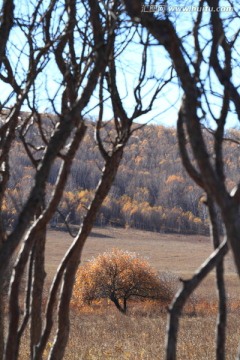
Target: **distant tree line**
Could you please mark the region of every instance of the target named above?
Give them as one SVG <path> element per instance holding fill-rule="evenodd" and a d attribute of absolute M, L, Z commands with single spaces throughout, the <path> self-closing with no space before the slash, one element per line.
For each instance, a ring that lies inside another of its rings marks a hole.
<path fill-rule="evenodd" d="M 130 227 L 160 232 L 195 233 L 208 234 L 208 211 L 201 201 L 202 190 L 188 177 L 182 165 L 177 142 L 175 129 L 157 125 L 147 125 L 143 128 L 138 130 L 135 135 L 130 139 L 118 173 L 115 181 L 109 194 L 105 200 L 96 220 L 96 226 L 113 226 Z M 94 121 L 89 126 L 88 131 L 73 163 L 68 182 L 58 209 L 51 221 L 51 226 L 61 226 L 65 221 L 71 225 L 80 223 L 93 196 L 101 174 L 102 159 L 99 154 L 94 139 Z M 33 170 L 29 160 L 20 142 L 16 140 L 12 151 L 14 155 L 11 159 L 12 172 L 4 208 L 4 218 L 10 227 L 16 219 L 15 215 L 19 212 L 29 193 L 33 180 Z M 230 130 L 226 135 L 226 139 L 234 139 L 234 141 L 226 141 L 225 151 L 227 160 L 226 164 L 229 176 L 227 185 L 229 189 L 233 188 L 236 182 L 240 160 L 236 153 L 239 135 L 238 131 Z M 48 190 L 49 196 L 57 179 L 60 163 L 59 158 L 53 165 L 48 182 Z M 210 149 L 212 145 L 212 136 L 206 130 L 205 134 Z M 106 126 L 106 138 L 111 129 L 111 120 Z"/>

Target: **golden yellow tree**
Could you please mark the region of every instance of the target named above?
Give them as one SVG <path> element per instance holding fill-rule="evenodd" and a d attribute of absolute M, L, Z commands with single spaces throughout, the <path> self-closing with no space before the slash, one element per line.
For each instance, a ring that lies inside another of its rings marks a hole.
<path fill-rule="evenodd" d="M 83 266 L 79 268 L 76 278 L 75 286 L 73 296 L 73 302 L 78 304 L 85 303 L 100 299 L 106 298 L 112 301 L 120 312 L 126 315 L 127 309 L 127 301 L 130 299 L 158 299 L 167 304 L 171 300 L 172 294 L 172 290 L 162 281 L 158 275 L 145 259 L 140 258 L 134 253 L 118 249 L 114 249 L 97 256 Z"/>

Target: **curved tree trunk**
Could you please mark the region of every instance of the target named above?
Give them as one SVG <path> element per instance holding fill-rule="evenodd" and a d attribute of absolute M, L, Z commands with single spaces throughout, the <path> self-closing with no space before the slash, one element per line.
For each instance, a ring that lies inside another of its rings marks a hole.
<path fill-rule="evenodd" d="M 122 314 L 126 315 L 126 311 L 127 309 L 125 301 L 125 300 L 124 298 L 124 303 L 123 308 L 121 305 L 119 301 L 115 296 L 111 296 L 110 298 L 113 303 L 114 303 L 117 308 Z"/>
<path fill-rule="evenodd" d="M 224 278 L 224 258 L 222 258 L 216 266 L 216 284 L 219 302 L 218 309 L 218 316 L 216 328 L 216 359 L 221 360 L 225 360 L 225 353 L 226 333 L 227 311 L 226 298 L 226 294 Z M 209 212 L 211 227 L 210 226 L 212 241 L 213 241 L 214 249 L 217 249 L 221 243 L 219 227 L 217 219 L 217 214 L 216 207 L 211 197 L 208 194 L 207 200 L 207 204 Z"/>
<path fill-rule="evenodd" d="M 183 308 L 186 302 L 195 289 L 196 289 L 205 277 L 216 267 L 218 263 L 222 261 L 223 257 L 227 254 L 228 250 L 228 245 L 227 241 L 224 241 L 201 266 L 190 280 L 183 281 L 183 287 L 179 290 L 174 299 L 170 307 L 168 321 L 167 341 L 166 348 L 166 360 L 177 360 L 177 341 L 179 326 L 179 318 L 181 314 Z"/>
<path fill-rule="evenodd" d="M 4 296 L 3 291 L 1 286 L 0 288 L 0 359 L 4 358 L 3 357 L 4 349 Z"/>
<path fill-rule="evenodd" d="M 34 359 L 34 348 L 40 340 L 42 328 L 42 306 L 43 296 L 44 282 L 46 274 L 44 264 L 45 266 L 45 253 L 46 231 L 46 226 L 38 233 L 33 250 L 34 254 L 33 278 L 32 282 L 31 297 L 31 359 Z"/>
<path fill-rule="evenodd" d="M 124 312 L 126 315 L 127 309 L 127 298 L 124 298 L 123 301 L 123 306 Z"/>

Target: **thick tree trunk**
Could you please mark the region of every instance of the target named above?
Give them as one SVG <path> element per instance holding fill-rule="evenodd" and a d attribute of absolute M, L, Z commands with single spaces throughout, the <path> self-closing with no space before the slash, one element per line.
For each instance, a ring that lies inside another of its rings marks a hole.
<path fill-rule="evenodd" d="M 226 295 L 224 277 L 224 259 L 222 258 L 219 262 L 216 267 L 216 283 L 219 302 L 218 311 L 218 316 L 216 328 L 216 359 L 220 360 L 224 360 L 225 358 L 226 329 L 227 315 Z M 221 242 L 220 237 L 220 232 L 219 225 L 217 219 L 217 211 L 214 202 L 209 194 L 207 198 L 207 203 L 209 211 L 210 221 L 211 226 L 210 231 L 211 229 L 211 235 L 214 247 L 214 250 L 218 248 Z"/>
<path fill-rule="evenodd" d="M 111 296 L 110 300 L 111 298 L 111 300 L 115 305 L 120 312 L 125 315 L 126 313 L 126 308 L 124 303 L 123 308 L 119 302 L 119 301 L 114 295 L 112 296 Z"/>
<path fill-rule="evenodd" d="M 125 297 L 123 300 L 123 306 L 124 312 L 126 315 L 127 309 L 127 300 Z"/>
<path fill-rule="evenodd" d="M 0 286 L 0 359 L 4 358 L 3 357 L 4 351 L 4 306 L 5 308 L 4 301 L 4 296 L 2 286 Z"/>
<path fill-rule="evenodd" d="M 34 349 L 40 340 L 42 328 L 42 305 L 44 284 L 44 280 L 46 275 L 44 266 L 45 262 L 45 255 L 44 257 L 45 252 L 46 232 L 46 228 L 44 228 L 37 234 L 37 238 L 35 240 L 35 244 L 33 249 L 34 255 L 33 278 L 32 288 L 31 295 L 31 330 L 30 334 L 31 340 L 31 359 L 34 359 Z"/>
<path fill-rule="evenodd" d="M 233 256 L 236 267 L 239 276 L 240 278 L 240 219 L 240 206 L 234 199 L 230 199 L 230 200 L 226 207 L 222 208 L 222 214 L 226 231 L 227 237 Z"/>
<path fill-rule="evenodd" d="M 217 264 L 221 261 L 228 251 L 228 245 L 226 241 L 222 243 L 202 265 L 191 279 L 183 282 L 183 286 L 176 295 L 170 307 L 168 321 L 167 339 L 166 350 L 166 360 L 177 360 L 177 341 L 179 326 L 179 318 L 181 314 L 183 307 L 187 300 L 193 292 L 199 285 L 202 281 Z"/>
<path fill-rule="evenodd" d="M 63 280 L 62 288 L 59 301 L 58 314 L 58 329 L 51 352 L 49 356 L 49 360 L 59 360 L 63 359 L 65 348 L 68 340 L 69 332 L 69 306 L 76 272 L 80 261 L 82 250 L 86 241 L 86 240 L 90 233 L 98 212 L 104 200 L 108 193 L 115 178 L 123 153 L 124 146 L 122 145 L 109 157 L 105 164 L 101 181 L 99 183 L 93 200 L 83 221 L 82 226 L 73 243 L 63 260 L 58 270 L 52 286 L 47 308 L 46 321 L 45 327 L 42 333 L 41 340 L 35 350 L 35 358 L 41 360 L 47 341 L 52 329 L 53 321 L 53 311 L 58 288 L 62 280 Z"/>

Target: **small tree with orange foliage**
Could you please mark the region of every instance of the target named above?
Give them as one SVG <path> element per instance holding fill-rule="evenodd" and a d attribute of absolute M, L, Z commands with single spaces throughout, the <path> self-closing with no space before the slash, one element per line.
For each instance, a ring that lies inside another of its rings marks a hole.
<path fill-rule="evenodd" d="M 146 260 L 140 258 L 134 253 L 118 249 L 114 249 L 97 256 L 83 266 L 79 268 L 76 278 L 75 287 L 72 300 L 76 303 L 89 303 L 94 300 L 106 298 L 112 301 L 120 312 L 126 315 L 127 307 L 127 301 L 130 299 L 158 299 L 167 303 L 171 300 L 172 294 L 172 290 L 162 281 L 158 275 L 150 266 Z"/>

